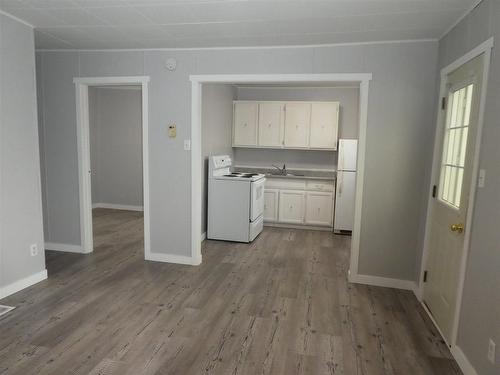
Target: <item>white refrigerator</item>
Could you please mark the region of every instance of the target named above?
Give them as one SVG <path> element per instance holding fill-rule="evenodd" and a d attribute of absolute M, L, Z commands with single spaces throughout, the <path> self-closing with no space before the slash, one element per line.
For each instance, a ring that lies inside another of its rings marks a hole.
<path fill-rule="evenodd" d="M 338 149 L 338 161 L 336 185 L 335 215 L 334 218 L 334 232 L 353 231 L 355 199 L 356 174 L 357 158 L 357 140 L 345 139 L 340 139 Z"/>

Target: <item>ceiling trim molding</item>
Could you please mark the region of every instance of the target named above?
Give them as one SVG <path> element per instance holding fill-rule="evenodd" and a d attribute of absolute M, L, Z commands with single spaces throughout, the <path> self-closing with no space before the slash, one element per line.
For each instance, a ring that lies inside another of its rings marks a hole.
<path fill-rule="evenodd" d="M 453 23 L 442 33 L 438 39 L 438 41 L 442 39 L 449 33 L 463 20 L 477 7 L 484 1 L 482 0 L 476 0 L 471 7 L 468 8 L 461 17 L 460 17 Z"/>
<path fill-rule="evenodd" d="M 30 28 L 35 29 L 34 25 L 31 24 L 9 13 L 1 9 L 0 10 L 0 14 L 12 19 L 20 23 L 30 27 Z"/>
<path fill-rule="evenodd" d="M 300 45 L 284 45 L 262 46 L 237 46 L 215 47 L 196 47 L 154 48 L 141 48 L 119 49 L 42 49 L 36 49 L 37 52 L 125 52 L 138 51 L 136 52 L 145 51 L 189 51 L 212 50 L 236 50 L 259 49 L 276 49 L 299 48 L 310 48 L 333 47 L 349 46 L 368 45 L 391 44 L 419 43 L 426 42 L 437 42 L 440 40 L 436 38 L 427 38 L 425 39 L 391 40 L 381 41 L 360 42 L 339 43 Z"/>

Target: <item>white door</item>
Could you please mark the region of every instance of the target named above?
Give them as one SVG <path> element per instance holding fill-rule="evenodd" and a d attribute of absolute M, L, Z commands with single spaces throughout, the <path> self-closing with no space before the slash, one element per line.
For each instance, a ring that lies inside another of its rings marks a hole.
<path fill-rule="evenodd" d="M 335 102 L 313 102 L 311 108 L 311 118 L 310 141 L 310 148 L 327 149 L 331 149 L 335 150 L 337 147 L 338 121 L 339 111 L 339 103 Z"/>
<path fill-rule="evenodd" d="M 257 112 L 258 106 L 257 102 L 234 102 L 234 107 L 233 141 L 233 146 L 257 146 Z"/>
<path fill-rule="evenodd" d="M 277 147 L 283 147 L 283 131 L 282 127 L 283 109 L 283 104 L 274 102 L 259 102 L 259 109 L 258 132 L 258 146 Z"/>
<path fill-rule="evenodd" d="M 310 225 L 331 226 L 333 221 L 333 193 L 321 192 L 306 192 L 306 206 L 305 223 Z"/>
<path fill-rule="evenodd" d="M 279 222 L 297 224 L 303 224 L 304 222 L 305 192 L 301 191 L 293 191 L 281 190 L 279 196 Z"/>
<path fill-rule="evenodd" d="M 264 190 L 264 221 L 270 222 L 274 222 L 278 220 L 278 208 L 279 190 L 269 189 Z"/>
<path fill-rule="evenodd" d="M 337 183 L 335 205 L 335 209 L 334 230 L 339 231 L 352 231 L 354 222 L 355 198 L 356 172 L 352 171 L 337 171 Z"/>
<path fill-rule="evenodd" d="M 464 255 L 464 228 L 468 205 L 472 174 L 472 165 L 478 120 L 483 68 L 483 54 L 446 76 L 447 93 L 444 120 L 438 133 L 440 145 L 439 153 L 433 157 L 439 158 L 439 177 L 431 207 L 428 249 L 428 257 L 426 265 L 426 282 L 424 286 L 424 300 L 445 337 L 450 341 L 455 318 L 460 264 Z"/>
<path fill-rule="evenodd" d="M 309 146 L 311 107 L 311 103 L 290 102 L 285 104 L 285 129 L 284 146 L 292 148 L 308 148 Z"/>

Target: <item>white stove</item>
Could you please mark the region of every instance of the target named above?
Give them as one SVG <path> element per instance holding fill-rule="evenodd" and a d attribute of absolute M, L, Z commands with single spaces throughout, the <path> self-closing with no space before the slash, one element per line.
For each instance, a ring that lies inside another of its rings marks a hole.
<path fill-rule="evenodd" d="M 217 179 L 242 180 L 240 181 L 250 181 L 252 182 L 257 181 L 265 177 L 265 175 L 264 174 L 252 173 L 230 172 L 230 173 L 214 177 Z"/>
<path fill-rule="evenodd" d="M 261 174 L 231 172 L 232 161 L 229 155 L 210 156 L 209 163 L 208 188 L 208 223 L 207 238 L 240 242 L 252 242 L 263 229 L 264 191 L 265 175 Z"/>

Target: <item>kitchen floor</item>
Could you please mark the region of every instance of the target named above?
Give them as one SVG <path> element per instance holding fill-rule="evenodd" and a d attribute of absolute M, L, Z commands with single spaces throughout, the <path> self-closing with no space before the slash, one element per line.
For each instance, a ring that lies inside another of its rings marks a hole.
<path fill-rule="evenodd" d="M 458 367 L 430 321 L 411 292 L 391 289 L 346 284 L 350 238 L 325 232 L 268 228 L 250 245 L 205 240 L 203 247 L 203 264 L 196 267 L 143 261 L 142 213 L 99 209 L 94 211 L 95 252 L 89 255 L 47 252 L 49 279 L 3 300 L 0 304 L 17 305 L 16 309 L 0 319 L 0 374 L 201 374 L 426 374 L 460 374 Z"/>

